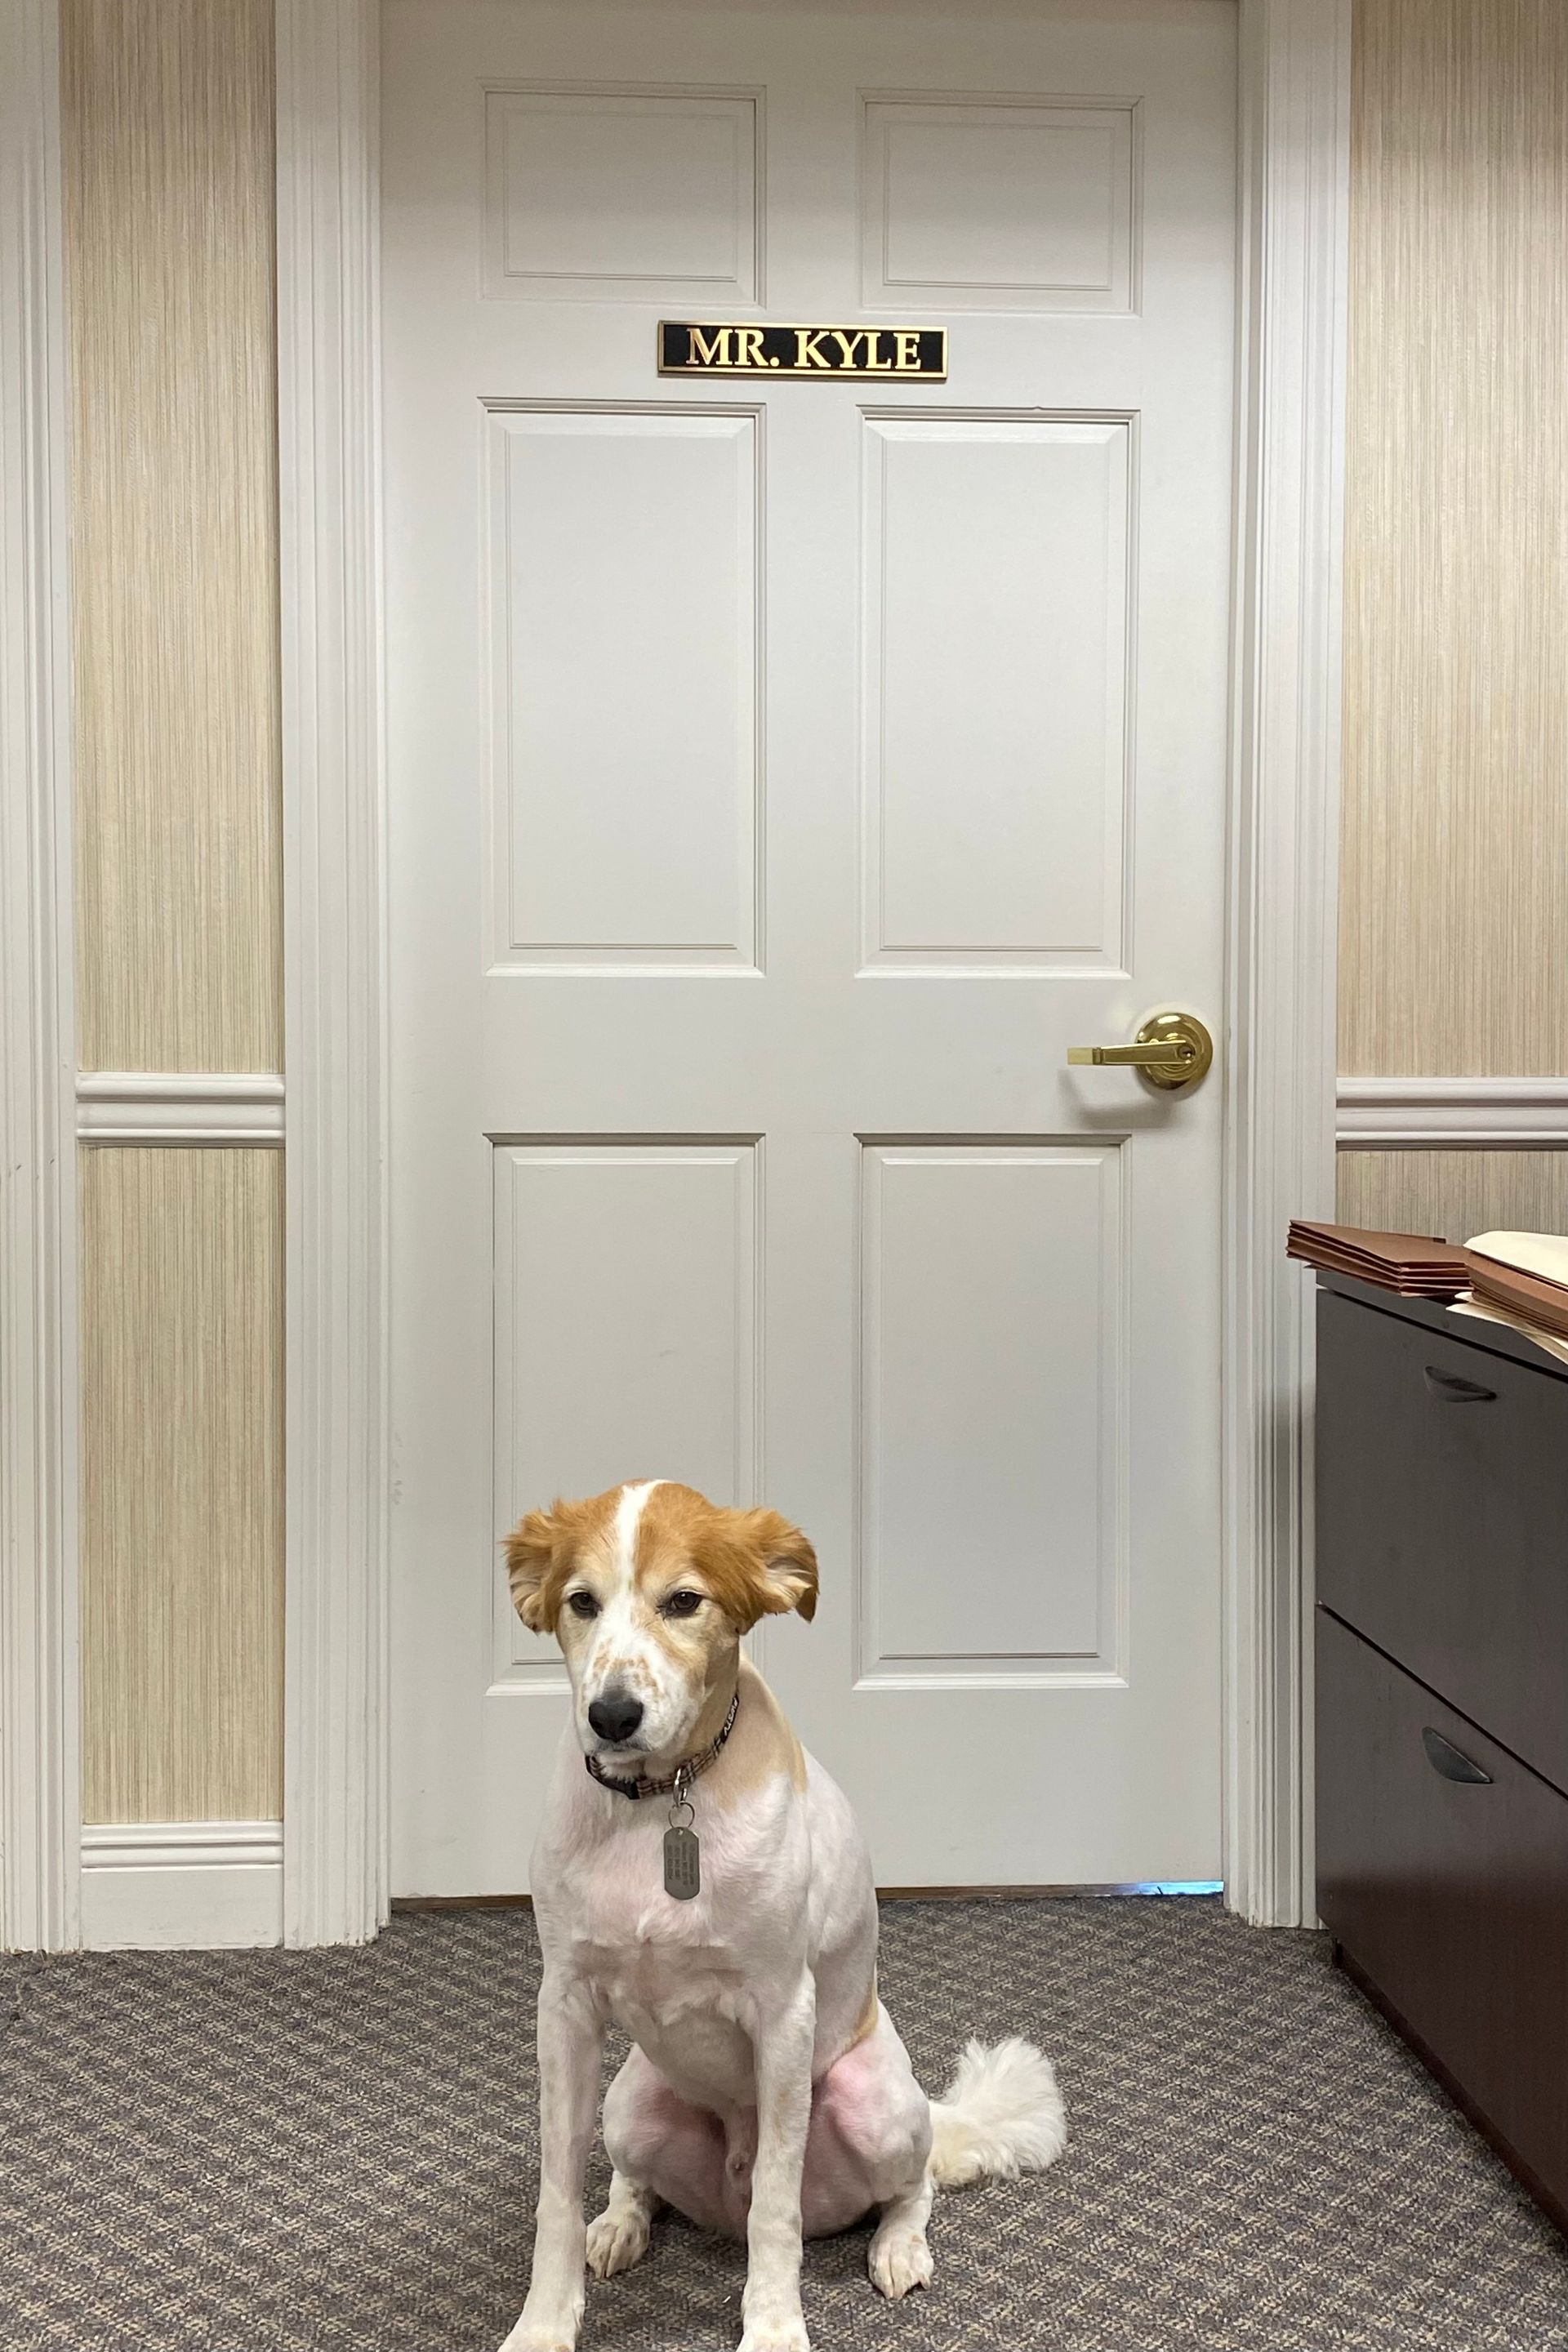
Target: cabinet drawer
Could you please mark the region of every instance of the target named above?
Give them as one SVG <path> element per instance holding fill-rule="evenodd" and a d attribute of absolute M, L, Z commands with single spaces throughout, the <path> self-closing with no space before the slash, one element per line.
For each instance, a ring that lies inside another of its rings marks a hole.
<path fill-rule="evenodd" d="M 1317 1655 L 1318 1905 L 1325 1925 L 1560 2206 L 1568 2201 L 1568 1801 L 1476 1731 L 1356 1635 L 1320 1609 Z M 1444 1777 L 1466 1758 L 1492 1777 L 1484 1783 Z M 1427 1733 L 1452 1745 L 1429 1757 Z"/>
<path fill-rule="evenodd" d="M 1325 1290 L 1319 1295 L 1316 1553 L 1318 1598 L 1563 1789 L 1568 1790 L 1568 1382 Z"/>

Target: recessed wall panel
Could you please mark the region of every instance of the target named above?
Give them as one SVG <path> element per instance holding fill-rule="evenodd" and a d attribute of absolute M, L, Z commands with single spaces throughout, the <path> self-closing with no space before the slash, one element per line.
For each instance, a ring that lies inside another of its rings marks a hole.
<path fill-rule="evenodd" d="M 1107 1679 L 1116 1675 L 1123 1515 L 1121 1154 L 1117 1143 L 978 1143 L 867 1144 L 862 1161 L 860 1664 L 863 1679 Z"/>
<path fill-rule="evenodd" d="M 496 1543 L 526 1510 L 563 1496 L 593 1494 L 627 1479 L 660 1476 L 690 1484 L 720 1503 L 753 1500 L 758 1412 L 758 1145 L 751 1142 L 552 1142 L 498 1146 L 494 1155 Z M 559 1684 L 559 1657 L 521 1626 L 498 1574 L 496 1675 L 504 1681 Z"/>
<path fill-rule="evenodd" d="M 493 965 L 752 966 L 757 950 L 760 754 L 758 722 L 759 418 L 755 412 L 658 410 L 506 410 L 489 414 L 494 919 Z"/>
<path fill-rule="evenodd" d="M 966 97 L 868 97 L 862 102 L 862 291 L 867 303 L 922 302 L 949 310 L 1127 311 L 1134 307 L 1137 217 L 1136 103 L 1128 100 L 1062 100 Z"/>
<path fill-rule="evenodd" d="M 698 298 L 750 303 L 760 299 L 757 189 L 761 100 L 757 92 L 604 86 L 570 89 L 506 85 L 486 90 L 486 292 L 510 299 L 669 299 Z"/>
<path fill-rule="evenodd" d="M 1403 0 L 1357 0 L 1352 91 L 1345 479 L 1342 861 L 1340 882 L 1339 1067 L 1343 1074 L 1568 1075 L 1568 960 L 1562 949 L 1568 889 L 1568 275 L 1561 266 L 1568 214 L 1568 11 L 1556 0 L 1411 7 Z"/>
<path fill-rule="evenodd" d="M 264 1150 L 119 1146 L 80 1153 L 82 1818 L 100 1823 L 277 1821 L 283 1811 L 284 1472 L 283 1153 Z"/>
<path fill-rule="evenodd" d="M 870 963 L 1117 967 L 1122 955 L 1128 691 L 1131 426 L 1125 420 L 910 417 L 867 419 L 864 452 L 863 800 L 864 955 Z"/>
<path fill-rule="evenodd" d="M 226 0 L 222 6 L 72 0 L 59 10 L 62 194 L 65 206 L 71 551 L 72 742 L 79 1062 L 85 1070 L 265 1071 L 280 1067 L 283 1047 L 278 539 L 274 9 L 268 0 Z"/>

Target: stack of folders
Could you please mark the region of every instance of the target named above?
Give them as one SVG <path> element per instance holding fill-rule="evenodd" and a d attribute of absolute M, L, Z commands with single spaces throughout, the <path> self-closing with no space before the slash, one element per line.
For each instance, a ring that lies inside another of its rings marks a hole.
<path fill-rule="evenodd" d="M 1353 1276 L 1406 1297 L 1447 1301 L 1466 1291 L 1473 1278 L 1465 1252 L 1436 1238 L 1293 1220 L 1289 1230 L 1288 1255 L 1312 1266 Z"/>
<path fill-rule="evenodd" d="M 1561 1358 L 1568 1351 L 1568 1237 L 1513 1232 L 1491 1232 L 1471 1238 L 1463 1250 L 1470 1286 L 1467 1309 L 1488 1319 L 1507 1323 Z"/>

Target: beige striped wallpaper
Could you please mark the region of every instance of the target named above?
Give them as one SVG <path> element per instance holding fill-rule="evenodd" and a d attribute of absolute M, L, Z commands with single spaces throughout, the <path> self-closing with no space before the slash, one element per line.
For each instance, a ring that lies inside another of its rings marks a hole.
<path fill-rule="evenodd" d="M 273 1071 L 281 1062 L 274 291 L 274 137 L 271 0 L 63 0 L 62 68 L 73 395 L 72 495 L 79 1058 L 86 1069 Z"/>
<path fill-rule="evenodd" d="M 282 1154 L 269 1149 L 91 1147 L 82 1159 L 83 1510 L 84 1819 L 96 1822 L 279 1819 L 281 1811 L 282 1464 Z"/>
<path fill-rule="evenodd" d="M 1568 1233 L 1568 1152 L 1554 1150 L 1444 1150 L 1342 1152 L 1339 1159 L 1339 1211 L 1344 1222 L 1381 1230 L 1404 1230 L 1459 1241 L 1493 1229 Z"/>
<path fill-rule="evenodd" d="M 62 112 L 72 425 L 79 1059 L 88 1070 L 275 1071 L 281 1048 L 271 0 L 62 0 Z M 84 1811 L 88 1821 L 268 1820 L 281 1813 L 282 1497 L 282 1157 L 267 1149 L 91 1147 L 82 1153 L 81 1595 Z"/>
<path fill-rule="evenodd" d="M 1349 1075 L 1568 1075 L 1568 8 L 1562 0 L 1356 0 L 1353 82 L 1340 1067 Z M 1485 1153 L 1466 1174 L 1433 1164 L 1452 1155 L 1341 1155 L 1341 1205 L 1381 1204 L 1376 1222 L 1427 1225 L 1440 1200 L 1448 1223 L 1563 1225 L 1566 1212 L 1557 1155 Z"/>

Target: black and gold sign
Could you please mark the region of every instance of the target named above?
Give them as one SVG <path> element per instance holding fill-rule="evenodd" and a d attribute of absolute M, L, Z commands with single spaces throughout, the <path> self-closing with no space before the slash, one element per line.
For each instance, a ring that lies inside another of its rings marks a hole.
<path fill-rule="evenodd" d="M 836 375 L 867 379 L 941 382 L 947 376 L 946 330 L 867 325 L 817 326 L 721 322 L 660 321 L 658 325 L 658 371 L 661 374 L 784 375 L 801 377 Z"/>

